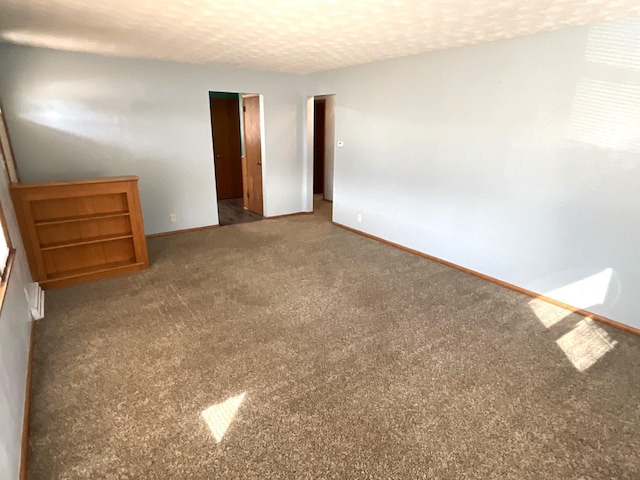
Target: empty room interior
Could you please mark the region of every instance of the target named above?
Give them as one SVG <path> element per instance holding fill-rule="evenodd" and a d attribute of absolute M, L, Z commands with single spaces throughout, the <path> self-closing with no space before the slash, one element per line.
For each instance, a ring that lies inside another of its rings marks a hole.
<path fill-rule="evenodd" d="M 162 1 L 3 0 L 0 9 L 0 480 L 99 479 L 635 479 L 640 478 L 640 6 L 637 0 L 444 1 L 440 0 Z"/>

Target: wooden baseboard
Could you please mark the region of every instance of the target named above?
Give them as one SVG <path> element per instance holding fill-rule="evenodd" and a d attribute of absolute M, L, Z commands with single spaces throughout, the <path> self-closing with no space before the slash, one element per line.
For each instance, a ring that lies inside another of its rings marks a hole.
<path fill-rule="evenodd" d="M 308 212 L 304 211 L 302 212 L 296 212 L 288 214 L 273 216 L 265 216 L 264 219 L 273 220 L 273 219 L 277 219 L 294 216 L 303 215 L 311 215 L 314 213 L 312 212 Z"/>
<path fill-rule="evenodd" d="M 170 235 L 186 233 L 218 228 L 221 226 L 217 225 L 209 225 L 207 226 L 197 227 L 193 228 L 177 230 L 165 232 L 156 233 L 152 234 L 147 234 L 146 239 L 159 237 Z"/>
<path fill-rule="evenodd" d="M 34 326 L 34 321 L 31 321 L 30 328 L 30 334 L 28 360 L 26 385 L 25 390 L 25 398 L 23 420 L 21 452 L 21 457 L 19 475 L 19 480 L 26 480 L 27 474 L 27 469 L 29 434 L 29 421 L 30 409 L 31 387 L 31 382 L 33 366 L 34 338 L 35 327 Z"/>
<path fill-rule="evenodd" d="M 481 273 L 473 270 L 433 256 L 375 236 L 344 225 L 336 222 L 331 222 L 336 226 L 360 235 L 377 241 L 436 262 L 493 283 L 503 287 L 546 302 L 592 319 L 629 333 L 640 336 L 640 329 L 635 328 L 589 311 L 572 306 L 518 286 Z"/>

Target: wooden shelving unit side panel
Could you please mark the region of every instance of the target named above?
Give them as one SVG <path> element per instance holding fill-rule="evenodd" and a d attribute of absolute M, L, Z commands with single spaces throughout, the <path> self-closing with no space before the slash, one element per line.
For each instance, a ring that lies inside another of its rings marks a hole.
<path fill-rule="evenodd" d="M 10 185 L 10 191 L 16 215 L 30 270 L 31 275 L 34 281 L 42 282 L 46 277 L 40 254 L 40 247 L 35 224 L 30 214 L 29 197 L 35 192 L 21 184 Z M 17 188 L 18 185 L 23 188 Z"/>
<path fill-rule="evenodd" d="M 67 285 L 142 269 L 149 267 L 136 176 L 76 182 L 37 184 L 19 184 L 11 187 L 11 192 L 33 278 L 46 287 Z"/>
<path fill-rule="evenodd" d="M 149 267 L 148 253 L 141 207 L 137 177 L 135 182 L 129 182 L 128 186 L 127 197 L 130 213 L 131 230 L 133 235 L 136 262 L 145 268 Z"/>

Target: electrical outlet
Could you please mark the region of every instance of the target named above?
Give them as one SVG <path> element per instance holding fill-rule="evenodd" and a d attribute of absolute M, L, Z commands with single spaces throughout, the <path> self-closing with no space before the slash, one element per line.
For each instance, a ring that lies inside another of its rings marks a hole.
<path fill-rule="evenodd" d="M 171 213 L 170 216 L 170 222 L 172 223 L 176 223 L 177 221 L 177 215 L 175 213 Z"/>
<path fill-rule="evenodd" d="M 362 223 L 362 214 L 360 213 L 358 213 L 356 219 L 357 223 Z"/>

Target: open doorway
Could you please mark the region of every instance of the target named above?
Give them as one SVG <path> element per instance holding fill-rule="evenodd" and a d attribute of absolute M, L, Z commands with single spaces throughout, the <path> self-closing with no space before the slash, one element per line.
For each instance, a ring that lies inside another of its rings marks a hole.
<path fill-rule="evenodd" d="M 256 94 L 247 94 L 224 92 L 209 92 L 209 97 L 218 206 L 219 222 L 221 226 L 256 221 L 263 219 L 262 158 L 260 96 Z"/>
<path fill-rule="evenodd" d="M 314 159 L 313 191 L 314 195 L 321 195 L 324 200 L 325 184 L 324 186 L 326 159 L 325 155 L 326 147 L 325 143 L 326 131 L 326 98 L 317 98 L 314 98 L 314 148 L 313 146 Z"/>
<path fill-rule="evenodd" d="M 331 216 L 331 204 L 326 202 L 333 202 L 333 181 L 334 159 L 335 129 L 335 95 L 321 95 L 313 97 L 313 114 L 312 119 L 313 125 L 312 132 L 313 166 L 312 170 L 313 174 L 312 186 L 313 196 L 313 208 L 314 212 L 321 210 Z"/>

